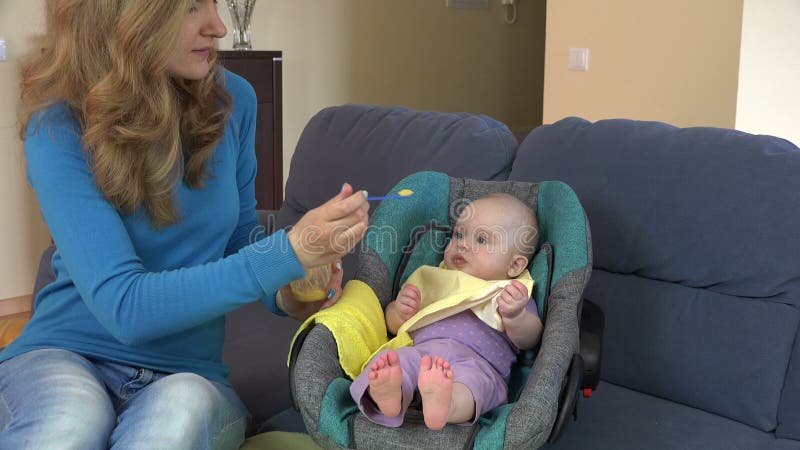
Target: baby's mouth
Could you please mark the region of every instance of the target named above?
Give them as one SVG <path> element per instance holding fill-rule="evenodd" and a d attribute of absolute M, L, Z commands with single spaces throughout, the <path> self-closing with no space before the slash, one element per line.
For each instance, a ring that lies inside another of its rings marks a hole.
<path fill-rule="evenodd" d="M 452 259 L 453 266 L 460 267 L 464 265 L 465 265 L 467 261 L 466 260 L 463 256 L 459 255 L 454 255 Z"/>

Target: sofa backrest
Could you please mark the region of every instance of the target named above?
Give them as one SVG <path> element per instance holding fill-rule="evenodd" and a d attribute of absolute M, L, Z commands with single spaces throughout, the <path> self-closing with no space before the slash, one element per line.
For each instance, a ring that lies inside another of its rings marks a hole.
<path fill-rule="evenodd" d="M 399 107 L 348 104 L 321 110 L 305 126 L 291 161 L 284 203 L 278 218 L 278 227 L 296 222 L 302 214 L 319 205 L 337 193 L 343 182 L 349 182 L 357 189 L 366 189 L 373 195 L 383 195 L 399 181 L 411 173 L 426 170 L 444 172 L 451 176 L 489 180 L 503 180 L 508 177 L 518 143 L 507 126 L 486 116 L 463 113 L 448 113 L 417 111 Z"/>
<path fill-rule="evenodd" d="M 295 223 L 305 212 L 318 206 L 337 193 L 344 182 L 349 182 L 357 189 L 366 189 L 373 195 L 382 195 L 389 191 L 397 182 L 413 172 L 430 170 L 445 173 L 451 176 L 484 180 L 506 180 L 516 153 L 517 142 L 507 126 L 486 116 L 463 113 L 450 113 L 415 111 L 406 108 L 348 104 L 324 109 L 315 115 L 304 128 L 293 156 L 285 191 L 285 199 L 276 219 L 277 228 L 282 228 Z M 345 258 L 345 279 L 352 275 L 355 258 Z M 379 205 L 373 203 L 370 213 Z"/>
<path fill-rule="evenodd" d="M 776 434 L 780 437 L 800 438 L 800 346 L 797 333 L 800 322 L 800 266 L 796 260 L 800 244 L 800 150 L 786 140 L 715 128 L 678 128 L 662 123 L 611 119 L 592 123 L 575 117 L 535 129 L 520 146 L 510 179 L 525 181 L 561 180 L 573 187 L 583 204 L 591 226 L 595 269 L 584 295 L 602 306 L 606 319 L 601 377 L 610 382 L 707 410 Z"/>

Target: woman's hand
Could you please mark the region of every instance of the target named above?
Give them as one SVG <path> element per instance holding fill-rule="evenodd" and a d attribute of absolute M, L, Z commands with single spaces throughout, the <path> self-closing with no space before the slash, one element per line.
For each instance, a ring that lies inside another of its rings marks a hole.
<path fill-rule="evenodd" d="M 343 270 L 340 259 L 332 263 L 331 276 L 327 286 L 327 297 L 314 302 L 302 302 L 295 299 L 293 294 L 289 285 L 282 287 L 279 292 L 276 301 L 279 308 L 295 319 L 303 321 L 318 311 L 332 306 L 340 298 L 342 291 Z"/>
<path fill-rule="evenodd" d="M 345 182 L 340 193 L 319 207 L 307 212 L 287 234 L 288 239 L 301 265 L 305 268 L 309 268 L 330 263 L 350 252 L 363 237 L 367 229 L 369 204 L 366 199 L 366 191 L 360 191 L 354 194 L 352 186 Z"/>

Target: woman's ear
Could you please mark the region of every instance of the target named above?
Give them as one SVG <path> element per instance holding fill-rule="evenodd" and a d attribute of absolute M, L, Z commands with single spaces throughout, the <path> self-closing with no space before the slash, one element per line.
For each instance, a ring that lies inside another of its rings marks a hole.
<path fill-rule="evenodd" d="M 521 274 L 528 264 L 528 258 L 522 255 L 518 254 L 513 257 L 507 273 L 510 278 L 515 278 Z"/>

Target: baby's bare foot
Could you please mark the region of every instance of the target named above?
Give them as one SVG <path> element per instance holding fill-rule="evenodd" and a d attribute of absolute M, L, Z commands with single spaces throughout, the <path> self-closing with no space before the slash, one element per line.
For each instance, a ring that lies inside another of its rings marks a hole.
<path fill-rule="evenodd" d="M 401 411 L 402 392 L 401 388 L 402 380 L 402 370 L 399 361 L 398 353 L 394 350 L 390 350 L 380 355 L 379 359 L 373 362 L 368 373 L 369 383 L 368 393 L 378 407 L 382 414 L 388 417 L 395 417 L 399 415 Z"/>
<path fill-rule="evenodd" d="M 428 428 L 435 430 L 442 429 L 446 424 L 451 411 L 451 404 L 453 389 L 453 373 L 448 362 L 437 356 L 433 359 L 429 356 L 424 356 L 421 361 L 418 383 L 418 389 L 422 399 L 424 420 Z"/>

